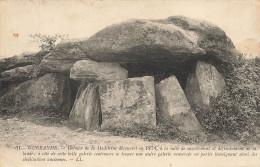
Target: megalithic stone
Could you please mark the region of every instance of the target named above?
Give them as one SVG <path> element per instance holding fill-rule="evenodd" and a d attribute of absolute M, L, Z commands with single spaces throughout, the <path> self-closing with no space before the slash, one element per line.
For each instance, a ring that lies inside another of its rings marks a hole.
<path fill-rule="evenodd" d="M 90 83 L 82 82 L 80 86 L 72 109 L 70 115 L 70 119 L 80 127 L 85 129 L 89 131 L 99 130 L 100 129 L 101 121 L 100 99 L 99 98 L 98 87 L 99 83 L 97 82 Z"/>
<path fill-rule="evenodd" d="M 79 60 L 81 61 L 77 61 L 73 66 L 70 71 L 70 78 L 74 79 L 75 80 L 87 80 L 90 82 L 92 82 L 96 80 L 99 81 L 116 80 L 120 80 L 127 79 L 128 75 L 128 71 L 121 67 L 120 66 L 118 63 L 102 62 L 97 62 L 90 60 Z"/>
<path fill-rule="evenodd" d="M 33 65 L 28 65 L 26 66 L 14 68 L 13 69 L 2 72 L 1 74 L 0 83 L 1 81 L 10 82 L 20 82 L 32 79 L 32 78 L 36 78 L 39 72 L 37 66 Z"/>
<path fill-rule="evenodd" d="M 172 125 L 172 126 L 177 128 L 181 131 L 186 132 L 202 132 L 202 128 L 194 114 L 190 109 L 191 109 L 190 105 L 178 81 L 174 75 L 170 77 L 163 80 L 155 86 L 156 98 L 156 104 L 158 109 L 157 112 L 157 119 L 159 123 L 164 124 Z"/>
<path fill-rule="evenodd" d="M 15 56 L 2 59 L 0 59 L 0 73 L 4 71 L 6 71 L 14 68 L 21 67 L 29 65 L 37 64 L 40 63 L 40 62 L 45 55 L 45 53 L 41 52 L 37 52 L 39 53 L 24 53 L 20 55 L 17 55 Z"/>
<path fill-rule="evenodd" d="M 71 95 L 70 89 L 68 89 L 69 85 L 69 81 L 67 77 L 63 75 L 57 74 L 51 73 L 53 74 L 46 74 L 43 76 L 24 82 L 13 88 L 7 93 L 0 97 L 0 108 L 7 108 L 8 110 L 28 112 L 33 112 L 37 111 L 49 112 L 51 111 L 63 113 L 69 113 L 70 107 Z"/>
<path fill-rule="evenodd" d="M 73 66 L 70 71 L 70 78 L 72 79 L 81 81 L 81 86 L 79 87 L 75 102 L 70 114 L 70 120 L 77 124 L 82 128 L 87 129 L 85 130 L 91 131 L 100 129 L 101 121 L 101 116 L 100 101 L 98 89 L 100 83 L 110 80 L 120 80 L 127 79 L 128 75 L 128 71 L 124 69 L 117 63 L 101 62 L 97 62 L 90 60 L 81 60 L 76 62 Z"/>
<path fill-rule="evenodd" d="M 192 107 L 205 106 L 206 104 L 206 106 L 210 104 L 210 97 L 215 97 L 217 96 L 225 89 L 226 85 L 224 80 L 214 66 L 208 63 L 202 61 L 198 61 L 196 65 L 196 69 L 188 76 L 186 85 L 185 90 L 186 95 L 188 100 Z"/>
<path fill-rule="evenodd" d="M 110 81 L 102 83 L 99 88 L 101 104 L 102 116 L 102 122 L 101 129 L 102 131 L 111 130 L 119 128 L 132 128 L 136 125 L 148 127 L 152 127 L 156 126 L 155 90 L 154 89 L 154 77 L 150 76 L 144 76 L 146 77 L 130 78 L 125 80 L 115 81 Z"/>

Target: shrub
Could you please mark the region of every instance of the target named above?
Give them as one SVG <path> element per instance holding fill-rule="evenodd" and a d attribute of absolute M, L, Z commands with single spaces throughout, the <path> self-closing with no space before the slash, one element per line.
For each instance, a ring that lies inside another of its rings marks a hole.
<path fill-rule="evenodd" d="M 68 35 L 62 34 L 56 34 L 52 36 L 51 35 L 47 35 L 39 33 L 34 34 L 30 35 L 31 39 L 32 37 L 33 39 L 31 42 L 39 44 L 39 46 L 41 50 L 41 51 L 46 52 L 52 51 L 55 47 L 58 41 L 58 40 L 62 40 L 68 38 Z"/>
<path fill-rule="evenodd" d="M 227 87 L 225 91 L 217 97 L 211 99 L 210 106 L 206 106 L 197 108 L 195 112 L 198 114 L 202 114 L 203 118 L 201 123 L 205 130 L 211 133 L 217 134 L 221 135 L 226 134 L 230 137 L 244 141 L 251 141 L 255 142 L 259 140 L 260 118 L 260 75 L 260 60 L 259 58 L 247 60 L 242 58 L 241 56 L 232 64 L 226 68 L 219 69 L 221 72 L 225 79 Z"/>

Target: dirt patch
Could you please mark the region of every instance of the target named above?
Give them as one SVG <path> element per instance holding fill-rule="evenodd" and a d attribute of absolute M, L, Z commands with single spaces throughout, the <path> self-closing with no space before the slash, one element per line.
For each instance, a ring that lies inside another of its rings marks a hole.
<path fill-rule="evenodd" d="M 26 121 L 22 120 L 18 118 L 8 118 L 6 119 L 0 118 L 0 125 L 1 127 L 0 132 L 0 136 L 1 146 L 12 148 L 18 145 L 26 146 L 27 145 L 60 145 L 65 147 L 72 145 L 78 145 L 97 144 L 102 145 L 106 144 L 113 145 L 129 145 L 138 146 L 154 144 L 180 145 L 190 145 L 175 141 L 157 142 L 151 142 L 142 140 L 142 139 L 113 136 L 109 133 L 105 132 L 91 132 L 75 130 L 69 128 L 65 126 L 61 126 L 62 123 L 50 127 L 39 125 Z M 223 143 L 218 143 L 214 142 L 210 143 L 202 143 L 192 144 L 195 145 L 240 145 L 241 143 L 230 141 L 223 141 Z"/>

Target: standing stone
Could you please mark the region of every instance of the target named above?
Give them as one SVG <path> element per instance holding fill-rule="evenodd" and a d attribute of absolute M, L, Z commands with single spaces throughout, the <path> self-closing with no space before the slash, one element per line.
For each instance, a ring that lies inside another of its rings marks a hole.
<path fill-rule="evenodd" d="M 156 94 L 156 99 L 157 107 L 159 107 L 162 114 L 163 115 L 167 116 L 165 117 L 171 116 L 182 113 L 186 113 L 190 108 L 190 106 L 184 93 L 178 81 L 175 76 L 172 76 L 163 80 L 158 84 L 157 83 L 155 88 Z"/>
<path fill-rule="evenodd" d="M 209 105 L 210 103 L 210 97 L 215 97 L 219 94 L 224 90 L 226 85 L 224 80 L 220 74 L 218 72 L 215 67 L 210 64 L 206 63 L 207 62 L 198 61 L 196 65 L 196 68 L 188 77 L 186 86 L 185 91 L 187 98 L 192 107 L 202 106 L 205 105 Z"/>
<path fill-rule="evenodd" d="M 118 128 L 131 128 L 135 125 L 147 126 L 148 127 L 152 126 L 156 126 L 155 96 L 154 83 L 154 77 L 150 76 L 135 78 L 131 78 L 126 80 L 116 81 L 112 81 L 106 82 L 100 85 L 99 91 L 100 95 L 102 116 L 102 121 L 101 130 L 112 130 Z"/>
<path fill-rule="evenodd" d="M 81 61 L 77 61 L 73 66 L 70 71 L 70 78 L 74 79 L 75 80 L 86 80 L 86 79 L 90 81 L 98 80 L 99 81 L 116 80 L 120 80 L 127 79 L 128 75 L 128 72 L 117 63 L 101 62 L 97 62 L 90 60 L 79 60 Z"/>
<path fill-rule="evenodd" d="M 70 114 L 71 120 L 77 124 L 81 127 L 87 130 L 91 131 L 100 129 L 101 119 L 100 99 L 99 96 L 98 87 L 101 81 L 116 80 L 120 80 L 127 79 L 128 75 L 127 70 L 121 68 L 119 64 L 117 63 L 100 62 L 96 62 L 91 60 L 81 60 L 76 62 L 73 66 L 70 71 L 70 78 L 76 80 L 83 81 L 78 91 L 75 102 Z"/>
<path fill-rule="evenodd" d="M 77 94 L 76 99 L 70 114 L 70 119 L 81 127 L 89 131 L 92 131 L 100 129 L 101 119 L 100 105 L 100 101 L 98 91 L 98 85 L 100 85 L 96 82 L 87 84 L 86 82 L 82 82 L 80 86 Z"/>
<path fill-rule="evenodd" d="M 178 81 L 174 75 L 170 77 L 163 80 L 158 84 L 157 84 L 155 88 L 156 96 L 156 104 L 158 108 L 157 114 L 158 118 L 157 120 L 161 123 L 163 124 L 167 123 L 176 126 L 180 130 L 185 132 L 196 131 L 201 131 L 201 127 L 198 121 L 193 112 L 190 111 L 190 106 L 184 93 Z"/>
<path fill-rule="evenodd" d="M 57 112 L 65 113 L 69 114 L 70 104 L 70 95 L 69 80 L 65 76 L 57 74 L 45 74 L 44 76 L 27 81 L 20 84 L 16 87 L 4 95 L 0 99 L 0 105 L 1 109 L 5 109 L 17 112 L 20 111 L 28 112 L 31 111 Z"/>
<path fill-rule="evenodd" d="M 84 101 L 83 103 L 83 98 L 81 97 L 83 93 L 86 89 L 88 85 L 88 82 L 84 82 L 83 80 L 80 85 L 77 91 L 77 92 L 73 106 L 70 112 L 70 116 L 69 116 L 72 121 L 77 124 L 81 127 L 85 126 L 84 125 L 84 115 L 81 110 L 78 109 L 81 108 L 82 108 Z"/>

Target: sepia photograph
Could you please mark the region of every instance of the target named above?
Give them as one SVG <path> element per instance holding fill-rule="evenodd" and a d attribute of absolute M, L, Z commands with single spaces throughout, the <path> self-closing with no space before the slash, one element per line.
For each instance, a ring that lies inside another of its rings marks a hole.
<path fill-rule="evenodd" d="M 133 0 L 0 0 L 0 167 L 82 166 L 87 167 L 144 167 L 260 167 L 260 0 Z"/>

